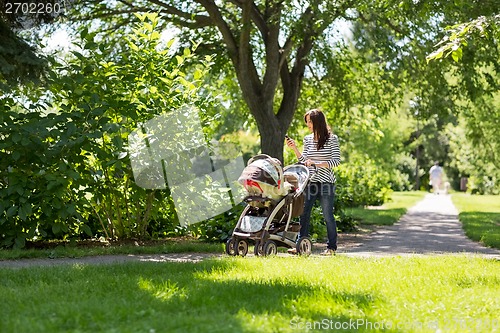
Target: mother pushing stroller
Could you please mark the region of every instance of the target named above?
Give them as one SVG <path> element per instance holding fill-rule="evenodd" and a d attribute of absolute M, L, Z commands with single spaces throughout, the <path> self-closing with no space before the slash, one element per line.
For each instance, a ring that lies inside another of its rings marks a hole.
<path fill-rule="evenodd" d="M 301 227 L 299 237 L 308 237 L 309 231 L 311 211 L 316 200 L 319 199 L 323 214 L 326 224 L 328 237 L 327 248 L 323 253 L 325 255 L 334 255 L 337 248 L 337 227 L 333 212 L 336 185 L 336 178 L 332 168 L 340 165 L 340 150 L 337 136 L 332 133 L 327 125 L 325 116 L 319 109 L 314 109 L 309 111 L 305 114 L 304 119 L 308 128 L 312 133 L 304 137 L 303 142 L 303 152 L 300 153 L 294 140 L 288 137 L 286 139 L 286 143 L 288 147 L 292 148 L 299 161 L 311 168 L 316 168 L 316 170 L 311 170 L 313 175 L 304 192 L 305 196 L 305 202 L 303 212 L 299 219 Z M 296 253 L 296 249 L 290 249 L 289 253 Z"/>

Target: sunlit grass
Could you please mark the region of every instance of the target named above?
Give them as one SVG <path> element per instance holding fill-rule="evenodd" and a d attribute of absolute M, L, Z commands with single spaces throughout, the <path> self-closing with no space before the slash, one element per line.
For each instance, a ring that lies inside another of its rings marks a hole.
<path fill-rule="evenodd" d="M 448 332 L 493 332 L 500 329 L 498 319 L 500 308 L 500 265 L 498 261 L 462 256 L 406 257 L 367 259 L 339 256 L 333 257 L 276 257 L 272 258 L 252 257 L 226 257 L 195 263 L 130 263 L 119 265 L 37 267 L 18 269 L 3 269 L 0 273 L 1 314 L 0 331 L 5 332 L 292 332 L 303 331 L 314 326 L 324 331 L 360 332 L 435 332 L 439 329 Z M 343 324 L 345 329 L 335 328 Z"/>
<path fill-rule="evenodd" d="M 427 192 L 419 191 L 412 191 L 410 192 L 394 192 L 391 196 L 391 200 L 381 206 L 373 207 L 366 207 L 350 208 L 346 209 L 346 213 L 349 214 L 362 225 L 391 225 L 397 222 L 406 212 L 410 208 L 423 199 Z"/>
<path fill-rule="evenodd" d="M 487 246 L 500 249 L 500 196 L 488 195 L 471 195 L 463 193 L 453 193 L 452 198 L 453 202 L 459 211 L 459 218 L 462 223 L 465 234 L 471 239 L 482 243 Z"/>

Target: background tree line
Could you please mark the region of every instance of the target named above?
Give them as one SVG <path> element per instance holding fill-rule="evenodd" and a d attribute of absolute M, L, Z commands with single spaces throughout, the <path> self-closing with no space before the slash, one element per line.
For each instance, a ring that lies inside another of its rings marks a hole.
<path fill-rule="evenodd" d="M 283 147 L 284 133 L 299 139 L 307 132 L 301 117 L 308 108 L 321 107 L 327 114 L 331 127 L 340 136 L 344 163 L 338 171 L 340 180 L 337 207 L 342 229 L 351 227 L 350 219 L 342 215 L 342 206 L 384 203 L 391 191 L 427 187 L 427 170 L 435 159 L 443 163 L 450 182 L 458 189 L 460 177 L 469 177 L 469 190 L 478 193 L 499 193 L 498 138 L 496 131 L 500 118 L 498 88 L 498 9 L 493 2 L 456 1 L 452 2 L 378 1 L 346 2 L 312 1 L 229 1 L 223 4 L 201 1 L 92 1 L 72 4 L 63 22 L 66 29 L 74 32 L 75 47 L 68 53 L 52 55 L 38 53 L 37 41 L 15 24 L 18 17 L 2 17 L 1 80 L 3 95 L 1 99 L 0 145 L 0 239 L 2 246 L 24 246 L 26 240 L 102 236 L 107 238 L 158 237 L 186 232 L 179 228 L 168 190 L 143 190 L 134 184 L 127 153 L 127 135 L 140 123 L 185 104 L 195 105 L 201 112 L 207 139 L 236 142 L 247 157 L 260 151 L 280 158 L 288 165 L 294 159 Z M 190 232 L 208 238 L 223 238 L 234 222 L 236 210 L 193 227 Z M 177 42 L 162 39 L 162 32 L 176 26 Z M 470 38 L 471 28 L 464 33 L 463 21 L 477 30 Z M 434 45 L 446 35 L 440 49 Z M 445 35 L 447 26 L 454 27 Z"/>

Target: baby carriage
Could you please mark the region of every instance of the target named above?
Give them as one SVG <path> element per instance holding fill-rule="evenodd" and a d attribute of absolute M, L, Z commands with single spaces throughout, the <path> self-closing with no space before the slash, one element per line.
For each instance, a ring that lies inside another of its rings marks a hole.
<path fill-rule="evenodd" d="M 292 221 L 292 217 L 299 217 L 303 210 L 304 200 L 303 192 L 309 179 L 309 169 L 303 165 L 297 164 L 287 166 L 283 170 L 279 161 L 267 155 L 261 154 L 250 159 L 238 180 L 241 185 L 245 188 L 247 195 L 244 200 L 247 204 L 240 216 L 231 236 L 226 243 L 226 254 L 236 256 L 236 255 L 245 256 L 248 252 L 249 242 L 254 243 L 254 255 L 263 256 L 275 255 L 279 246 L 289 248 L 295 248 L 298 254 L 309 255 L 312 249 L 312 241 L 307 237 L 299 238 L 300 223 Z"/>

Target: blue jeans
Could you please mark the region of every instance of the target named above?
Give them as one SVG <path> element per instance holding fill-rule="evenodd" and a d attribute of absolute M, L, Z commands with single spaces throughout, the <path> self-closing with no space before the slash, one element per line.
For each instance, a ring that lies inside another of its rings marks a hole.
<path fill-rule="evenodd" d="M 319 199 L 324 219 L 326 223 L 328 239 L 327 246 L 330 249 L 337 250 L 337 228 L 335 219 L 333 214 L 336 185 L 332 183 L 327 183 L 313 182 L 308 184 L 304 191 L 305 197 L 304 209 L 302 214 L 299 219 L 301 227 L 299 237 L 308 237 L 309 235 L 311 211 L 317 199 Z"/>

